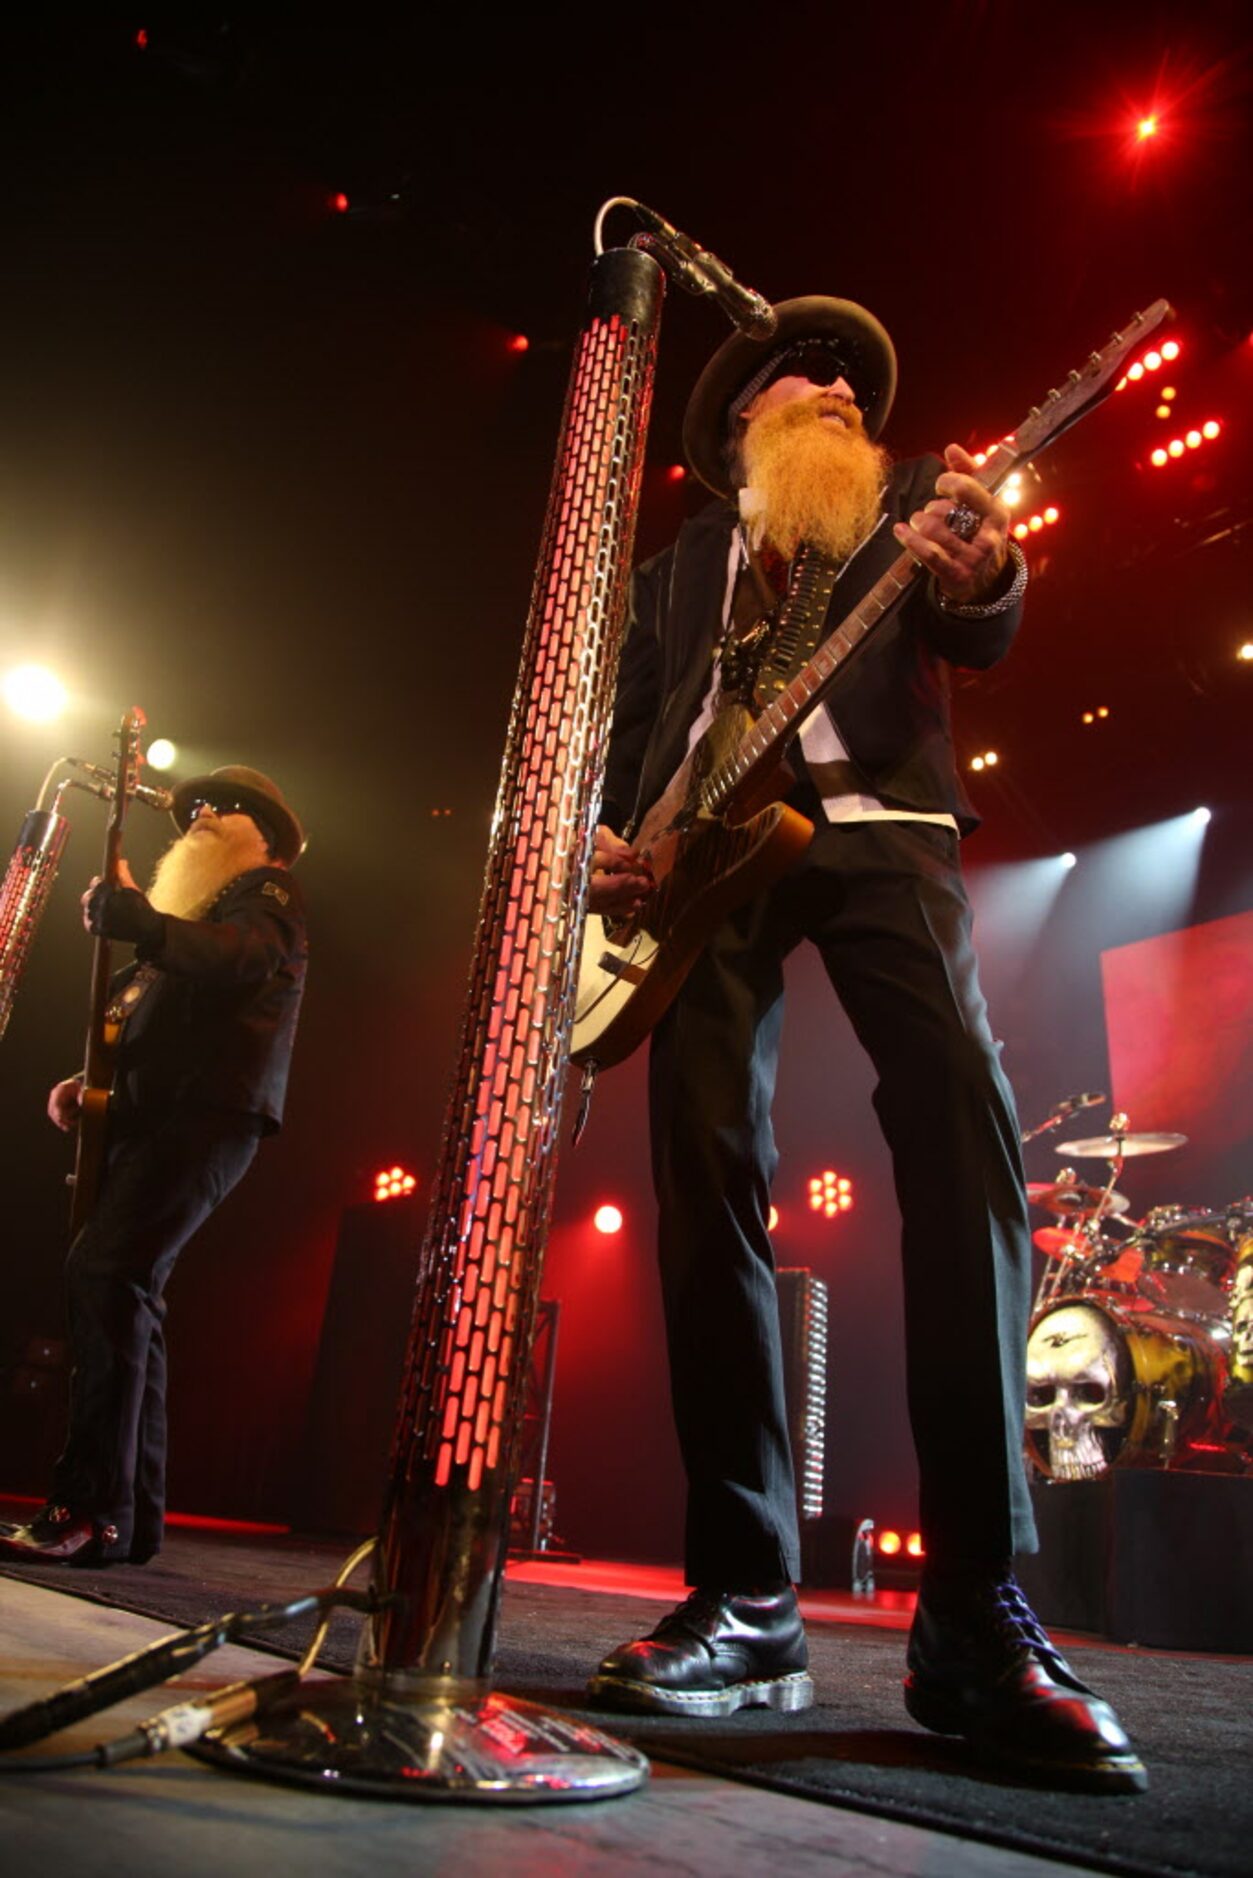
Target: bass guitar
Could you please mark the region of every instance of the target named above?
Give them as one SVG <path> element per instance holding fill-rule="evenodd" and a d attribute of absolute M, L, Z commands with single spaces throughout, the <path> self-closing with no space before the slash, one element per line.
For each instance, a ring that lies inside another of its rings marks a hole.
<path fill-rule="evenodd" d="M 801 670 L 756 716 L 744 704 L 728 704 L 687 755 L 662 795 L 645 817 L 632 844 L 649 865 L 655 885 L 634 915 L 618 919 L 588 914 L 582 950 L 570 1058 L 588 1071 L 614 1065 L 631 1053 L 659 1020 L 717 925 L 736 907 L 780 877 L 812 839 L 812 824 L 780 799 L 792 784 L 784 753 L 803 722 L 826 698 L 847 666 L 913 588 L 924 569 L 904 552 L 843 621 L 827 636 Z M 1161 299 L 1134 319 L 1029 413 L 994 449 L 975 475 L 984 488 L 995 493 L 1016 466 L 1037 456 L 1112 391 L 1128 357 L 1173 315 L 1169 303 Z"/>

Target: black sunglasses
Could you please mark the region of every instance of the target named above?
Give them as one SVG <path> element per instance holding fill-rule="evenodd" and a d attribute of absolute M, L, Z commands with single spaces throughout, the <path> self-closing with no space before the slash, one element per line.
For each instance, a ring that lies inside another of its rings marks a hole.
<path fill-rule="evenodd" d="M 827 386 L 842 377 L 852 384 L 852 375 L 849 365 L 842 352 L 830 342 L 816 339 L 799 341 L 780 354 L 762 388 L 786 376 L 801 377 L 816 385 Z"/>
<path fill-rule="evenodd" d="M 200 796 L 192 800 L 188 806 L 188 821 L 194 820 L 201 809 L 208 807 L 218 816 L 236 813 L 252 816 L 254 812 L 250 805 L 240 801 L 217 796 Z"/>

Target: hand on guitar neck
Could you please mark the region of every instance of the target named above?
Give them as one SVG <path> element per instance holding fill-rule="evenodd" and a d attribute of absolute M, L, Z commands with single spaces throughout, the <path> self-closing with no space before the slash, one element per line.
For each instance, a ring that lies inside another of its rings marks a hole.
<path fill-rule="evenodd" d="M 84 928 L 90 934 L 95 934 L 97 930 L 93 925 L 90 905 L 94 893 L 101 884 L 102 877 L 97 875 L 92 877 L 88 887 L 80 897 L 80 903 Z M 121 889 L 140 891 L 125 859 L 119 857 L 117 864 L 117 877 L 116 886 Z"/>
<path fill-rule="evenodd" d="M 590 912 L 618 918 L 628 917 L 636 912 L 654 885 L 651 869 L 647 860 L 605 825 L 596 828 L 588 901 Z"/>
<path fill-rule="evenodd" d="M 71 1132 L 78 1126 L 81 1114 L 83 1085 L 82 1076 L 78 1075 L 63 1080 L 54 1086 L 48 1098 L 47 1111 L 49 1118 L 57 1128 L 66 1133 Z"/>

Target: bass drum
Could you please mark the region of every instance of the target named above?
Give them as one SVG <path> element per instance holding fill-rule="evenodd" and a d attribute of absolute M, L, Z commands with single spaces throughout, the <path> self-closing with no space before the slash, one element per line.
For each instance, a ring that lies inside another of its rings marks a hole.
<path fill-rule="evenodd" d="M 1029 1333 L 1027 1358 L 1026 1453 L 1036 1471 L 1053 1480 L 1097 1479 L 1114 1467 L 1163 1467 L 1187 1465 L 1189 1445 L 1212 1432 L 1216 1420 L 1220 1363 L 1217 1347 L 1201 1325 L 1156 1310 L 1139 1301 L 1100 1292 L 1058 1302 L 1036 1318 Z"/>
<path fill-rule="evenodd" d="M 1253 1433 L 1253 1229 L 1238 1243 L 1230 1297 L 1228 1373 L 1224 1395 L 1224 1406 L 1236 1426 L 1245 1434 Z"/>

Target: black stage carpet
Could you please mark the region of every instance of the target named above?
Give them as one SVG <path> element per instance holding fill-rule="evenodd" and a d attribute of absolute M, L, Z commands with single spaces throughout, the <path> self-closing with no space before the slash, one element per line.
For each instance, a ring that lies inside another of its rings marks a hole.
<path fill-rule="evenodd" d="M 976 1770 L 963 1743 L 929 1735 L 908 1722 L 900 1700 L 905 1636 L 899 1631 L 823 1622 L 810 1624 L 810 1651 L 819 1704 L 807 1713 L 786 1717 L 749 1710 L 728 1721 L 627 1718 L 584 1710 L 603 1727 L 628 1734 L 659 1759 L 997 1844 L 1128 1874 L 1197 1874 L 1204 1878 L 1244 1878 L 1253 1867 L 1253 1782 L 1249 1781 L 1253 1666 L 1249 1661 L 1100 1647 L 1068 1650 L 1078 1672 L 1114 1702 L 1150 1768 L 1147 1795 L 1111 1797 L 1053 1793 Z M 185 1627 L 264 1601 L 282 1601 L 332 1580 L 348 1548 L 300 1538 L 250 1539 L 174 1531 L 160 1557 L 144 1568 L 2 1567 L 26 1579 Z M 495 1680 L 507 1691 L 567 1709 L 580 1709 L 584 1679 L 605 1650 L 649 1628 L 664 1607 L 635 1598 L 516 1581 L 507 1585 Z M 353 1661 L 359 1620 L 337 1617 L 319 1663 L 326 1669 L 347 1670 Z M 311 1633 L 307 1625 L 256 1639 L 262 1648 L 295 1657 Z"/>

